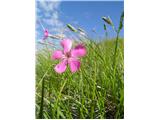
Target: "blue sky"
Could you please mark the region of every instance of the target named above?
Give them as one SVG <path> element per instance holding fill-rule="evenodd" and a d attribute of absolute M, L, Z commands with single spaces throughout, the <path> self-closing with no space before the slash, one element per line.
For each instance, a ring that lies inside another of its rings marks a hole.
<path fill-rule="evenodd" d="M 104 21 L 102 20 L 102 16 L 110 16 L 113 22 L 117 29 L 118 26 L 121 13 L 123 11 L 124 7 L 123 1 L 60 1 L 62 2 L 48 1 L 37 1 L 36 4 L 36 13 L 37 21 L 41 22 L 45 28 L 49 29 L 50 34 L 56 34 L 63 33 L 69 36 L 71 34 L 67 34 L 68 31 L 64 30 L 66 29 L 66 24 L 70 23 L 71 24 L 75 27 L 80 27 L 84 29 L 89 35 L 92 39 L 100 36 L 102 39 L 105 35 L 103 28 Z M 43 30 L 39 22 L 36 22 L 36 37 L 37 39 L 41 39 L 43 35 Z M 115 36 L 115 34 L 110 26 L 107 26 L 109 33 L 110 38 Z M 120 34 L 121 37 L 125 36 L 124 35 L 124 30 L 122 30 Z M 93 28 L 97 33 L 96 36 L 92 31 Z"/>

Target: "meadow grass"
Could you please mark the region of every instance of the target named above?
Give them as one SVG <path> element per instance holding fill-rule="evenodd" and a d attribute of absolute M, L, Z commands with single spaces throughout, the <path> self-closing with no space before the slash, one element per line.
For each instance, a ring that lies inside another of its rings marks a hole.
<path fill-rule="evenodd" d="M 75 118 L 80 119 L 87 119 L 95 118 L 99 119 L 112 118 L 124 118 L 124 62 L 123 58 L 124 54 L 123 50 L 123 38 L 118 39 L 118 44 L 115 43 L 117 42 L 115 39 L 109 40 L 104 40 L 100 42 L 96 43 L 97 42 L 89 41 L 85 42 L 85 46 L 87 49 L 87 55 L 81 59 L 81 66 L 78 72 L 74 73 L 71 73 L 69 67 L 67 69 L 63 74 L 59 74 L 54 71 L 54 66 L 60 62 L 51 59 L 51 54 L 52 52 L 45 48 L 37 51 L 36 56 L 36 118 L 43 119 L 71 119 Z"/>

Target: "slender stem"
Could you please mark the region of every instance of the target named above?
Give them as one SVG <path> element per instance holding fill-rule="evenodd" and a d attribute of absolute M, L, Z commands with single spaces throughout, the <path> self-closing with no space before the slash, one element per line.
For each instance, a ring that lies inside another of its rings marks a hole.
<path fill-rule="evenodd" d="M 79 88 L 81 97 L 79 97 L 79 101 L 81 101 L 81 104 L 84 105 L 84 96 L 83 92 L 84 94 L 83 89 L 83 83 L 82 79 L 83 81 L 82 72 L 80 74 L 80 83 Z M 80 107 L 80 118 L 82 119 L 86 118 L 84 116 L 83 110 L 85 109 L 82 107 Z M 81 72 L 82 70 L 80 69 Z"/>
<path fill-rule="evenodd" d="M 113 91 L 115 91 L 115 82 L 114 81 L 116 81 L 116 73 L 117 59 L 118 45 L 119 36 L 119 32 L 117 32 L 117 34 L 115 46 L 114 56 L 112 57 L 114 57 L 113 60 L 113 79 L 112 83 L 113 81 L 112 87 L 113 87 Z M 115 92 L 113 92 L 114 97 L 115 96 Z M 115 97 L 114 100 L 115 101 L 116 101 Z M 119 83 L 118 86 L 119 88 Z"/>
<path fill-rule="evenodd" d="M 40 20 L 38 20 L 43 30 L 45 30 L 45 29 Z"/>
<path fill-rule="evenodd" d="M 116 64 L 116 60 L 118 48 L 118 44 L 119 36 L 119 32 L 117 32 L 116 42 L 115 47 L 114 55 L 113 58 L 114 56 L 113 61 L 113 74 L 115 77 Z"/>
<path fill-rule="evenodd" d="M 106 37 L 106 41 L 108 38 L 108 34 L 107 29 L 105 33 Z"/>
<path fill-rule="evenodd" d="M 51 88 L 52 84 L 51 82 L 53 81 L 49 80 L 49 95 L 48 93 L 49 101 L 49 105 L 50 113 L 50 117 L 53 118 L 52 114 L 53 116 L 52 109 L 52 105 L 50 104 L 52 104 L 51 100 L 52 102 L 52 96 L 51 98 L 52 90 L 52 86 Z"/>
<path fill-rule="evenodd" d="M 55 111 L 59 109 L 57 109 L 58 107 L 58 102 L 61 96 L 61 94 L 65 85 L 67 81 L 66 79 L 63 84 L 57 97 L 57 101 L 56 99 L 53 111 L 54 116 L 55 115 Z M 58 117 L 58 112 L 57 115 Z"/>
<path fill-rule="evenodd" d="M 41 79 L 40 82 L 42 81 L 42 85 L 41 98 L 40 110 L 39 114 L 39 118 L 42 118 L 43 116 L 43 108 L 44 94 L 44 85 L 45 83 L 44 78 L 47 74 L 51 66 L 49 66 L 49 67 Z M 36 89 L 37 91 L 38 86 Z M 38 85 L 39 85 L 39 84 L 38 83 Z"/>
<path fill-rule="evenodd" d="M 41 100 L 40 109 L 39 118 L 42 119 L 43 115 L 43 103 L 44 99 L 43 101 L 44 93 L 44 78 L 42 81 L 42 87 L 41 96 Z"/>
<path fill-rule="evenodd" d="M 49 70 L 53 65 L 50 65 L 47 70 L 44 74 L 43 77 L 42 77 L 37 85 L 36 90 L 37 90 L 40 84 L 43 80 L 44 78 L 47 74 Z"/>
<path fill-rule="evenodd" d="M 94 79 L 93 83 L 94 81 L 93 85 L 93 89 L 92 102 L 93 103 L 91 107 L 91 117 L 93 120 L 94 116 L 94 112 L 95 106 L 94 108 L 95 104 L 95 100 L 96 88 L 96 76 L 97 72 L 96 71 L 97 67 L 96 69 L 97 66 L 95 61 L 95 68 L 94 72 L 95 70 L 94 76 L 95 74 Z"/>

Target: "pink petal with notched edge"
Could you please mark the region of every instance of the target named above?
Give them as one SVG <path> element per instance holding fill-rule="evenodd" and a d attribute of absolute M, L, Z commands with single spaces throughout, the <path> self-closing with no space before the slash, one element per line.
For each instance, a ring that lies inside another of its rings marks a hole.
<path fill-rule="evenodd" d="M 86 47 L 85 49 L 84 45 L 80 44 L 78 45 L 73 49 L 71 51 L 71 56 L 74 57 L 81 57 L 86 55 Z"/>
<path fill-rule="evenodd" d="M 54 68 L 57 73 L 62 73 L 66 70 L 67 66 L 67 60 L 66 59 L 60 62 L 60 63 L 55 66 L 55 68 Z"/>
<path fill-rule="evenodd" d="M 70 68 L 71 72 L 73 73 L 77 71 L 78 69 L 79 71 L 80 65 L 80 61 L 77 60 L 77 59 L 73 59 L 68 61 Z"/>
<path fill-rule="evenodd" d="M 64 53 L 66 53 L 70 51 L 72 46 L 72 41 L 69 39 L 65 39 L 61 41 L 61 44 L 64 49 Z"/>
<path fill-rule="evenodd" d="M 54 60 L 59 59 L 60 59 L 64 56 L 62 51 L 61 50 L 57 50 L 55 51 L 54 51 L 52 55 L 52 59 L 56 59 Z"/>

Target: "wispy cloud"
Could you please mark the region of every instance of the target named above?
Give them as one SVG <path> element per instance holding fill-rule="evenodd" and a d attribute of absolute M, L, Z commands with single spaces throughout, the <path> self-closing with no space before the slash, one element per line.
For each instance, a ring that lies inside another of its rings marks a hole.
<path fill-rule="evenodd" d="M 45 27 L 49 29 L 49 32 L 56 34 L 58 33 L 62 33 L 64 28 L 64 24 L 63 23 L 60 19 L 59 14 L 59 5 L 62 3 L 59 1 L 37 1 L 36 4 L 37 20 L 40 21 L 41 21 L 44 26 Z M 38 23 L 37 25 L 37 29 L 40 29 L 41 26 Z"/>
<path fill-rule="evenodd" d="M 60 11 L 60 7 L 61 1 L 52 1 L 54 0 L 48 1 L 43 0 L 41 1 L 36 1 L 36 15 L 37 19 L 36 28 L 36 37 L 37 37 L 36 39 L 40 41 L 42 39 L 43 35 L 43 29 L 41 25 L 40 26 L 40 22 L 42 23 L 44 27 L 48 29 L 50 34 L 55 35 L 55 34 L 62 35 L 65 37 L 72 38 L 70 39 L 78 40 L 76 39 L 80 36 L 78 35 L 77 35 L 72 32 L 66 27 L 66 23 L 62 23 L 64 22 L 60 19 L 60 13 L 64 14 Z M 76 25 L 74 26 L 79 27 L 78 25 L 78 21 L 74 20 L 70 20 L 71 22 L 71 24 Z M 70 19 L 73 17 L 69 16 L 68 17 L 68 19 Z M 63 15 L 63 17 L 67 17 L 66 15 Z"/>

